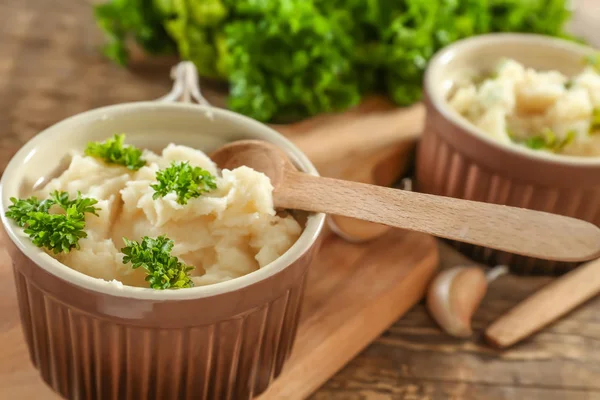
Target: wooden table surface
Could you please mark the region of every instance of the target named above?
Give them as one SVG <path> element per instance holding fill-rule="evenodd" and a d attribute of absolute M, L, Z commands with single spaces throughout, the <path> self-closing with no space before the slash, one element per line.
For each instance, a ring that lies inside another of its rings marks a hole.
<path fill-rule="evenodd" d="M 429 317 L 423 305 L 417 306 L 318 391 L 313 399 L 530 399 L 600 399 L 600 299 L 593 300 L 537 335 L 510 350 L 502 352 L 491 349 L 482 342 L 480 332 L 499 315 L 548 282 L 552 278 L 504 276 L 494 283 L 474 317 L 475 338 L 466 341 L 452 339 L 442 333 Z M 81 0 L 0 0 L 0 172 L 4 168 L 11 155 L 30 137 L 49 125 L 71 115 L 95 107 L 123 102 L 153 99 L 165 94 L 170 88 L 169 67 L 175 61 L 136 62 L 130 70 L 120 69 L 99 56 L 95 48 L 100 40 L 87 3 Z M 576 22 L 572 29 L 587 36 L 594 45 L 600 46 L 600 36 L 594 23 L 600 21 L 600 0 L 576 0 Z M 442 259 L 445 266 L 463 262 L 456 254 L 442 246 Z M 217 92 L 204 88 L 210 101 L 219 102 L 220 98 Z M 0 322 L 0 333 L 8 328 Z"/>

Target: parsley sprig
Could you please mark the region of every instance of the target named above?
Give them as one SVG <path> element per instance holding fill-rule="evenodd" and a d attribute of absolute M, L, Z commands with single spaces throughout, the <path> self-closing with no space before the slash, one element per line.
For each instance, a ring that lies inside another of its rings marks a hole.
<path fill-rule="evenodd" d="M 149 283 L 151 288 L 161 290 L 167 289 L 188 288 L 193 286 L 193 282 L 190 278 L 189 273 L 194 267 L 189 266 L 179 261 L 177 257 L 171 255 L 171 251 L 173 247 L 173 241 L 163 235 L 156 238 L 143 237 L 141 243 L 123 238 L 125 247 L 120 250 L 125 255 L 123 259 L 124 264 L 131 262 L 134 269 L 141 267 L 145 269 L 148 275 L 145 279 Z"/>
<path fill-rule="evenodd" d="M 177 202 L 183 205 L 187 204 L 188 200 L 199 196 L 216 188 L 216 184 L 215 177 L 209 172 L 199 167 L 193 167 L 187 162 L 172 162 L 170 166 L 162 170 L 157 171 L 156 176 L 158 183 L 150 185 L 154 192 L 153 199 L 166 196 L 168 193 L 173 192 L 177 194 Z"/>
<path fill-rule="evenodd" d="M 108 164 L 114 164 L 124 166 L 131 170 L 137 170 L 146 165 L 146 161 L 142 157 L 142 150 L 133 146 L 128 145 L 124 145 L 125 135 L 123 134 L 115 134 L 113 137 L 103 142 L 89 142 L 85 150 L 85 155 L 101 159 Z"/>
<path fill-rule="evenodd" d="M 28 235 L 34 244 L 38 247 L 43 247 L 51 251 L 55 254 L 62 252 L 68 253 L 74 248 L 79 250 L 79 239 L 87 237 L 85 229 L 85 213 L 91 213 L 97 215 L 97 200 L 92 198 L 82 198 L 80 192 L 75 199 L 69 199 L 68 193 L 54 190 L 49 198 L 41 201 L 34 196 L 24 199 L 11 198 L 12 205 L 9 206 L 5 216 L 14 220 L 17 225 L 25 228 L 24 233 Z M 52 205 L 57 205 L 63 211 L 58 213 L 49 213 Z"/>

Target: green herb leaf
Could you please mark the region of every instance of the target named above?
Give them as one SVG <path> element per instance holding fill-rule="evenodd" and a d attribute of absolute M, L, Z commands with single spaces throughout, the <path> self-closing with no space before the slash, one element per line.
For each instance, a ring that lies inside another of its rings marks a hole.
<path fill-rule="evenodd" d="M 593 67 L 597 72 L 600 72 L 600 53 L 596 53 L 585 56 L 584 60 L 585 64 L 586 64 Z"/>
<path fill-rule="evenodd" d="M 572 131 L 568 131 L 566 136 L 560 141 L 554 145 L 553 150 L 553 151 L 558 152 L 562 150 L 574 141 L 577 135 L 576 131 L 570 130 Z"/>
<path fill-rule="evenodd" d="M 24 227 L 30 218 L 28 214 L 40 211 L 46 213 L 53 203 L 51 200 L 45 200 L 42 202 L 33 196 L 26 199 L 17 199 L 13 197 L 9 199 L 13 204 L 9 206 L 6 215 L 9 218 L 13 219 L 18 226 Z"/>
<path fill-rule="evenodd" d="M 536 137 L 531 137 L 526 140 L 524 144 L 525 144 L 525 146 L 531 149 L 535 149 L 536 150 L 546 148 L 546 144 L 545 139 L 543 136 L 534 136 Z"/>
<path fill-rule="evenodd" d="M 551 148 L 555 147 L 558 143 L 557 140 L 558 140 L 554 132 L 550 129 L 547 128 L 542 130 L 542 135 L 544 138 L 546 146 Z"/>
<path fill-rule="evenodd" d="M 524 141 L 515 140 L 511 135 L 511 140 L 516 143 L 525 145 L 527 147 L 534 150 L 539 150 L 543 149 L 558 153 L 575 140 L 577 134 L 576 131 L 569 131 L 562 140 L 558 139 L 553 131 L 549 129 L 544 129 L 541 134 L 528 138 Z"/>
<path fill-rule="evenodd" d="M 589 133 L 591 134 L 595 134 L 600 133 L 600 108 L 594 108 L 593 110 Z"/>
<path fill-rule="evenodd" d="M 187 162 L 173 162 L 167 169 L 159 170 L 156 174 L 157 184 L 152 184 L 151 187 L 155 192 L 153 196 L 154 199 L 165 196 L 169 193 L 173 192 L 177 194 L 177 202 L 183 205 L 187 204 L 188 200 L 192 198 L 196 198 L 205 193 L 216 188 L 216 184 L 215 177 L 207 171 L 199 167 L 193 167 Z"/>
<path fill-rule="evenodd" d="M 173 241 L 165 236 L 160 236 L 156 238 L 150 238 L 145 235 L 140 243 L 123 238 L 125 247 L 120 250 L 124 254 L 123 261 L 124 264 L 131 263 L 134 269 L 141 267 L 148 273 L 145 279 L 149 283 L 151 288 L 161 290 L 167 289 L 188 288 L 193 286 L 193 282 L 190 278 L 189 273 L 194 267 L 189 266 L 179 261 L 177 257 L 171 255 L 171 251 L 173 247 Z"/>
<path fill-rule="evenodd" d="M 76 199 L 70 200 L 67 192 L 53 191 L 48 199 L 40 201 L 35 197 L 24 199 L 10 198 L 13 204 L 9 206 L 5 216 L 14 220 L 18 226 L 25 227 L 24 231 L 37 247 L 43 247 L 55 253 L 63 252 L 67 253 L 74 248 L 79 249 L 79 240 L 88 236 L 83 230 L 85 226 L 85 213 L 91 213 L 97 215 L 98 208 L 94 207 L 98 200 L 91 198 L 82 198 L 80 192 Z M 58 213 L 49 213 L 52 205 L 57 205 L 63 211 Z"/>
<path fill-rule="evenodd" d="M 104 142 L 89 142 L 85 150 L 85 155 L 101 159 L 106 163 L 120 165 L 124 166 L 131 170 L 137 170 L 146 165 L 146 161 L 142 157 L 142 151 L 134 146 L 124 145 L 125 136 L 124 134 L 116 135 L 113 138 L 109 139 Z"/>
<path fill-rule="evenodd" d="M 86 213 L 91 213 L 98 216 L 97 212 L 95 212 L 99 209 L 93 206 L 99 202 L 93 198 L 82 198 L 79 192 L 77 198 L 70 200 L 67 192 L 53 191 L 50 195 L 50 202 L 59 205 L 63 210 L 67 210 L 73 208 L 78 212 L 83 214 Z"/>

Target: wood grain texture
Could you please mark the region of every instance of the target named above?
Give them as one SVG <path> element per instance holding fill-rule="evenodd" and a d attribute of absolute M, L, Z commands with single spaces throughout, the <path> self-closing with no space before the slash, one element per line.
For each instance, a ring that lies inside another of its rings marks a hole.
<path fill-rule="evenodd" d="M 483 344 L 481 333 L 496 318 L 549 282 L 551 278 L 506 276 L 493 283 L 474 317 L 475 341 L 464 341 L 450 338 L 439 330 L 422 305 L 413 309 L 316 392 L 311 398 L 321 400 L 387 399 L 426 400 L 516 399 L 563 400 L 600 399 L 600 298 L 593 299 L 534 336 L 506 351 L 492 350 Z M 154 61 L 135 57 L 132 69 L 121 69 L 102 59 L 95 50 L 100 41 L 88 7 L 84 0 L 0 0 L 0 172 L 22 143 L 45 127 L 75 113 L 95 107 L 122 102 L 152 99 L 164 95 L 172 86 L 167 73 L 176 60 L 163 59 Z M 9 361 L 0 363 L 0 383 L 9 383 L 20 387 L 12 399 L 56 399 L 38 379 L 33 368 L 17 368 Z M 600 2 L 596 0 L 575 0 L 576 14 L 573 30 L 583 34 L 593 43 L 600 47 L 600 37 L 597 28 L 600 17 Z M 20 328 L 15 320 L 0 319 L 0 333 L 3 338 L 3 357 L 12 360 L 25 360 Z M 0 313 L 15 311 L 14 288 L 10 280 L 0 280 Z M 214 105 L 224 104 L 219 87 L 203 81 L 203 92 Z M 451 250 L 441 247 L 441 258 L 445 267 L 467 262 Z M 338 253 L 338 260 L 343 261 L 344 254 Z"/>
<path fill-rule="evenodd" d="M 441 332 L 428 315 L 423 304 L 414 308 L 310 398 L 316 400 L 326 399 L 427 400 L 459 399 L 464 400 L 489 399 L 497 400 L 520 399 L 567 400 L 600 398 L 600 313 L 600 299 L 595 299 L 539 333 L 506 351 L 496 350 L 486 345 L 483 339 L 483 330 L 498 316 L 552 280 L 551 278 L 522 277 L 507 275 L 493 282 L 473 320 L 474 338 L 469 340 L 454 339 Z M 470 264 L 468 260 L 443 243 L 440 247 L 441 268 Z"/>
<path fill-rule="evenodd" d="M 311 155 L 311 160 L 317 165 L 328 163 L 335 163 L 394 145 L 403 140 L 409 141 L 416 140 L 420 135 L 423 129 L 425 114 L 425 107 L 420 103 L 411 107 L 394 109 L 390 111 L 381 109 L 371 113 L 361 113 L 361 118 L 346 120 L 337 120 L 334 124 L 329 121 L 325 124 L 314 127 L 311 132 L 303 135 L 297 135 L 296 126 L 291 128 L 280 127 L 279 129 L 282 133 L 296 136 L 295 142 L 302 150 Z"/>
<path fill-rule="evenodd" d="M 367 375 L 355 377 L 347 377 L 349 384 L 341 386 L 332 383 L 330 389 L 324 390 L 313 396 L 313 400 L 343 399 L 348 400 L 443 400 L 472 400 L 533 399 L 556 400 L 593 400 L 598 398 L 596 393 L 575 390 L 548 388 L 535 388 L 499 386 L 480 384 L 472 384 L 461 382 L 442 382 L 414 379 L 384 377 L 375 384 Z"/>
<path fill-rule="evenodd" d="M 510 346 L 542 328 L 570 311 L 577 306 L 600 293 L 600 260 L 596 260 L 583 265 L 550 283 L 502 316 L 491 325 L 485 332 L 486 339 L 494 345 L 502 348 Z"/>

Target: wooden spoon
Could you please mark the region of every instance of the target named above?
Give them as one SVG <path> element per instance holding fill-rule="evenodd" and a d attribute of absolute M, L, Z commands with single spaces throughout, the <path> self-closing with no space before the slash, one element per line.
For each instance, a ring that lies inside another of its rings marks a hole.
<path fill-rule="evenodd" d="M 349 181 L 314 176 L 298 171 L 279 148 L 270 143 L 254 140 L 244 140 L 227 144 L 212 154 L 211 158 L 221 169 L 232 169 L 244 165 L 266 174 L 274 187 L 273 198 L 276 207 L 347 216 L 400 228 L 422 232 L 445 238 L 523 255 L 551 260 L 568 261 L 578 261 L 589 260 L 600 256 L 600 229 L 593 224 L 572 218 L 543 212 L 406 191 Z"/>

